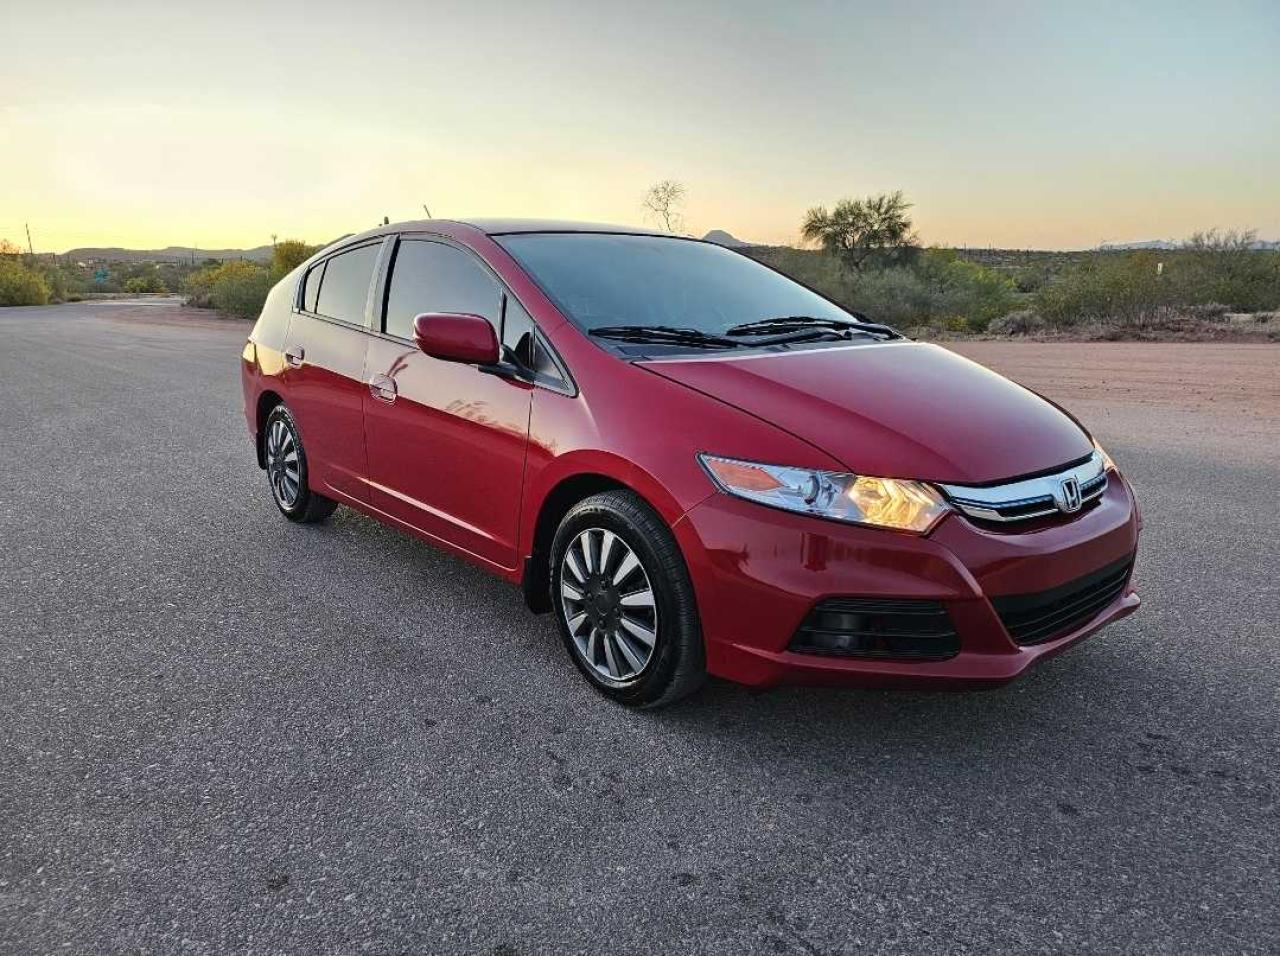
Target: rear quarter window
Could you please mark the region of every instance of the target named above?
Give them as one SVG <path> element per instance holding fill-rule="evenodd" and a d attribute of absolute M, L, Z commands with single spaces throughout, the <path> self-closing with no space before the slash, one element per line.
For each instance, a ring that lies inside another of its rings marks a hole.
<path fill-rule="evenodd" d="M 313 267 L 307 274 L 304 282 L 303 299 L 303 310 L 316 313 L 319 289 L 321 284 L 326 264 L 323 262 Z"/>
<path fill-rule="evenodd" d="M 362 247 L 330 257 L 325 264 L 314 311 L 321 315 L 358 325 L 364 325 L 367 299 L 380 247 L 379 243 Z"/>

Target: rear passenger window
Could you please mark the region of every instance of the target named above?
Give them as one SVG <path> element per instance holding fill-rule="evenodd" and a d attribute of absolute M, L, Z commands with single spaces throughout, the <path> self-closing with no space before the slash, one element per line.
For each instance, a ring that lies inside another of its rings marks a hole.
<path fill-rule="evenodd" d="M 309 271 L 305 280 L 303 300 L 303 310 L 310 312 L 316 312 L 318 294 L 326 264 L 322 262 Z"/>
<path fill-rule="evenodd" d="M 498 329 L 501 298 L 499 286 L 489 273 L 468 254 L 451 246 L 432 241 L 406 240 L 401 242 L 395 258 L 387 298 L 384 329 L 387 333 L 408 339 L 413 338 L 413 320 L 419 314 L 430 312 L 477 314 L 486 318 Z"/>
<path fill-rule="evenodd" d="M 366 303 L 380 245 L 374 244 L 334 256 L 327 260 L 314 309 L 318 314 L 359 325 L 364 324 Z"/>

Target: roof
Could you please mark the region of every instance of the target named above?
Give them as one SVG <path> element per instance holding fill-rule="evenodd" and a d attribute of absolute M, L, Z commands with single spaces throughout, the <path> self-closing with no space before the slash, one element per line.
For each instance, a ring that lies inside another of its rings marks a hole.
<path fill-rule="evenodd" d="M 465 224 L 470 225 L 490 235 L 501 234 L 543 232 L 588 232 L 651 235 L 667 235 L 659 230 L 623 225 L 547 219 L 493 218 L 473 218 L 456 220 Z"/>

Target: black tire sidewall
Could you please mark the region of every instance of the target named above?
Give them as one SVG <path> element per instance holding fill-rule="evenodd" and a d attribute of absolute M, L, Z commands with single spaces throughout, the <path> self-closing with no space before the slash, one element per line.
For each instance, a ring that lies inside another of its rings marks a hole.
<path fill-rule="evenodd" d="M 551 552 L 551 596 L 557 625 L 565 648 L 575 665 L 597 691 L 620 704 L 643 707 L 666 702 L 674 685 L 682 683 L 681 674 L 692 667 L 701 673 L 705 668 L 702 641 L 691 583 L 680 550 L 666 524 L 639 496 L 626 492 L 608 492 L 583 500 L 566 515 L 556 533 Z M 653 657 L 635 683 L 620 686 L 603 681 L 579 655 L 565 619 L 561 590 L 563 554 L 580 533 L 591 528 L 602 528 L 617 534 L 642 562 L 655 595 L 659 632 Z"/>
<path fill-rule="evenodd" d="M 292 507 L 286 507 L 276 495 L 274 489 L 270 487 L 270 475 L 268 471 L 268 481 L 273 500 L 281 513 L 291 520 L 301 521 L 306 514 L 311 495 L 305 448 L 295 419 L 286 405 L 280 404 L 271 411 L 265 423 L 262 440 L 264 444 L 264 461 L 268 461 L 266 446 L 271 428 L 276 421 L 281 421 L 289 431 L 293 439 L 298 455 L 298 469 L 299 491 L 297 498 Z"/>

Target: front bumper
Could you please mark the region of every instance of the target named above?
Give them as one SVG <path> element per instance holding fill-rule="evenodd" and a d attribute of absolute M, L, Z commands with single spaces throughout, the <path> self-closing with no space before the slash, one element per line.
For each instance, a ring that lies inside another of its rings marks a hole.
<path fill-rule="evenodd" d="M 675 530 L 688 564 L 698 600 L 710 673 L 746 684 L 764 687 L 787 682 L 869 687 L 972 689 L 1006 684 L 1041 659 L 1059 653 L 1103 626 L 1136 610 L 1141 601 L 1128 581 L 1118 596 L 1084 621 L 1042 643 L 1022 647 L 1008 634 L 990 598 L 1049 591 L 1135 554 L 1140 526 L 1136 506 L 1128 484 L 1115 476 L 1098 502 L 1070 519 L 1035 523 L 1016 530 L 983 528 L 958 514 L 950 514 L 926 537 L 839 523 L 773 510 L 723 494 L 713 495 L 676 523 Z M 821 601 L 839 597 L 934 600 L 942 602 L 960 639 L 959 652 L 946 660 L 907 660 L 816 655 L 787 649 L 808 612 Z"/>

